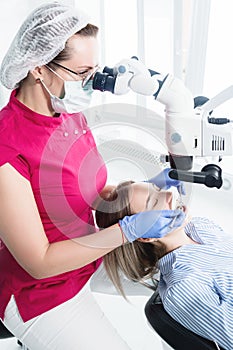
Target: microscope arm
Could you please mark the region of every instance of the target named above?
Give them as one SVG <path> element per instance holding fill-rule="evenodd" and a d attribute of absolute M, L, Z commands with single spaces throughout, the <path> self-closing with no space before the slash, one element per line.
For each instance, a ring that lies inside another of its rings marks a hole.
<path fill-rule="evenodd" d="M 224 102 L 233 96 L 233 88 L 214 97 L 213 101 L 206 99 L 197 105 L 195 105 L 195 100 L 190 92 L 181 80 L 169 74 L 164 76 L 157 72 L 148 69 L 139 61 L 135 58 L 122 60 L 112 68 L 105 67 L 103 73 L 97 73 L 94 79 L 93 88 L 103 91 L 110 91 L 114 94 L 120 95 L 126 93 L 130 90 L 143 95 L 149 96 L 153 95 L 156 100 L 165 105 L 165 136 L 169 154 L 169 160 L 172 170 L 168 175 L 172 178 L 187 182 L 202 183 L 209 187 L 215 187 L 220 188 L 222 185 L 221 172 L 221 168 L 214 164 L 209 164 L 199 172 L 189 172 L 193 164 L 193 157 L 205 157 L 210 156 L 219 158 L 224 155 L 232 155 L 232 135 L 223 123 L 219 124 L 214 122 L 214 118 L 209 118 L 210 109 Z M 218 118 L 223 119 L 228 120 L 225 118 Z"/>
<path fill-rule="evenodd" d="M 179 180 L 185 182 L 190 182 L 195 183 L 204 184 L 208 187 L 212 187 L 221 188 L 223 182 L 222 181 L 222 171 L 220 167 L 218 165 L 214 164 L 208 164 L 202 168 L 201 172 L 193 172 L 181 170 L 173 169 L 169 172 L 169 177 L 173 179 Z"/>

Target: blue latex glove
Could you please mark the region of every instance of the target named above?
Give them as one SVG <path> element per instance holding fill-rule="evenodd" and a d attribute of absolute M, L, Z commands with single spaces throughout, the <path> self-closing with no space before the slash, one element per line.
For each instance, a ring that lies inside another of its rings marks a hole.
<path fill-rule="evenodd" d="M 148 180 L 147 182 L 155 184 L 155 185 L 161 189 L 167 190 L 168 189 L 172 186 L 176 187 L 179 193 L 180 193 L 183 195 L 187 194 L 186 193 L 185 190 L 184 183 L 178 180 L 172 179 L 170 178 L 168 174 L 171 169 L 172 168 L 167 168 L 154 177 Z"/>
<path fill-rule="evenodd" d="M 119 220 L 119 224 L 125 236 L 129 242 L 131 242 L 139 238 L 161 238 L 174 229 L 182 225 L 185 218 L 184 212 L 180 210 L 160 210 L 162 211 L 155 210 L 150 211 L 146 211 L 136 214 L 129 216 L 125 216 L 123 219 Z"/>

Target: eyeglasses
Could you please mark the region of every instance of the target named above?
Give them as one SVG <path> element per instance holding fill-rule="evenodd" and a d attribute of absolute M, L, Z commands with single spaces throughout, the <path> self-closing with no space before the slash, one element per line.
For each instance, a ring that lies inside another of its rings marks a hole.
<path fill-rule="evenodd" d="M 71 69 L 64 66 L 56 62 L 52 61 L 51 63 L 59 67 L 64 69 L 64 70 L 68 71 L 77 76 L 82 80 L 82 87 L 84 87 L 89 81 L 92 77 L 97 71 L 99 68 L 99 66 L 97 66 L 93 68 L 89 69 L 79 73 L 72 70 Z"/>

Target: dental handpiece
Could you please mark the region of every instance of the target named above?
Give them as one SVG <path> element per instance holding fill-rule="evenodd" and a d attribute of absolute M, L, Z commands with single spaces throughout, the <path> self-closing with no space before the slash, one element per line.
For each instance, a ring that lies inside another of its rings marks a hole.
<path fill-rule="evenodd" d="M 176 209 L 184 211 L 183 210 L 183 208 L 184 206 L 182 194 L 179 192 L 179 196 L 177 201 L 178 203 L 177 207 L 176 208 Z M 173 228 L 175 222 L 177 218 L 177 217 L 176 215 L 169 226 L 169 228 Z"/>

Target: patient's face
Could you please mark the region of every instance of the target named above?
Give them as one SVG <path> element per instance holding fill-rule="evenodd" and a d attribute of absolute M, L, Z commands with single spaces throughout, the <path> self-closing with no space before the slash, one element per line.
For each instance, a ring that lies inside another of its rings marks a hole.
<path fill-rule="evenodd" d="M 134 183 L 130 185 L 129 197 L 130 201 L 130 206 L 132 214 L 134 214 L 142 211 L 153 210 L 166 210 L 172 209 L 173 203 L 173 191 L 167 191 L 161 190 L 154 185 L 150 183 L 146 183 L 142 182 L 143 183 Z"/>

